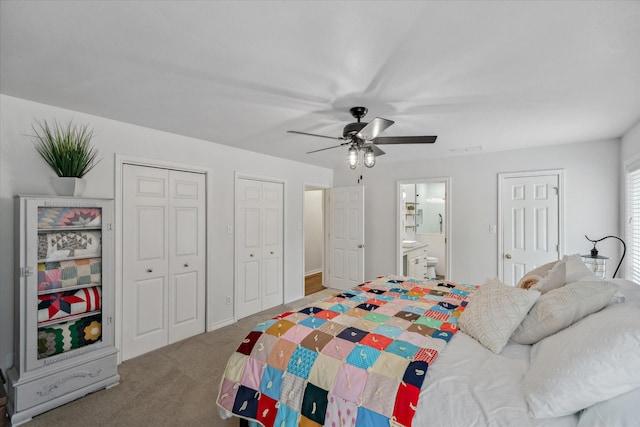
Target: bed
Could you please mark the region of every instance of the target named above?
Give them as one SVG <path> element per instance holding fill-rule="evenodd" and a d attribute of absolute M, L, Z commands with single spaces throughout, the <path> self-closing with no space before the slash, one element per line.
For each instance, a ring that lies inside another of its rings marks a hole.
<path fill-rule="evenodd" d="M 395 276 L 383 276 L 345 292 L 340 292 L 256 326 L 241 343 L 227 363 L 217 400 L 221 417 L 237 416 L 256 426 L 457 426 L 617 426 L 638 425 L 640 414 L 640 285 L 621 279 L 597 280 L 576 255 L 530 271 L 515 288 L 491 279 L 478 286 L 444 281 L 427 281 Z"/>

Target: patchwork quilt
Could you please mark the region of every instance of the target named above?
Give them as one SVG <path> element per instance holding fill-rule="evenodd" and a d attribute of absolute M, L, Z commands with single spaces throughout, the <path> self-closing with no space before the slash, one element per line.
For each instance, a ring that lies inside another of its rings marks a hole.
<path fill-rule="evenodd" d="M 93 284 L 101 284 L 102 265 L 101 258 L 90 258 L 65 261 L 57 261 L 38 263 L 38 290 L 42 291 L 69 287 L 73 286 Z"/>
<path fill-rule="evenodd" d="M 390 276 L 381 277 L 352 289 L 321 300 L 292 312 L 287 312 L 257 326 L 249 333 L 229 359 L 220 387 L 217 403 L 220 407 L 240 417 L 256 421 L 265 426 L 350 426 L 361 427 L 394 426 L 411 426 L 421 388 L 428 368 L 458 329 L 457 322 L 476 286 L 440 281 L 428 281 Z"/>
<path fill-rule="evenodd" d="M 38 322 L 40 323 L 52 320 L 62 319 L 69 316 L 91 312 L 92 311 L 101 310 L 101 286 L 93 286 L 76 290 L 38 295 Z"/>
<path fill-rule="evenodd" d="M 38 259 L 42 260 L 47 259 L 57 259 L 75 257 L 96 257 L 101 255 L 101 231 L 80 230 L 82 231 L 69 231 L 51 232 L 38 234 Z"/>
<path fill-rule="evenodd" d="M 101 328 L 102 314 L 97 314 L 72 321 L 65 322 L 46 327 L 42 327 L 38 329 L 38 359 L 44 358 L 95 343 L 101 341 Z"/>
<path fill-rule="evenodd" d="M 97 227 L 101 226 L 101 208 L 71 207 L 38 207 L 38 228 L 42 229 L 58 227 Z"/>

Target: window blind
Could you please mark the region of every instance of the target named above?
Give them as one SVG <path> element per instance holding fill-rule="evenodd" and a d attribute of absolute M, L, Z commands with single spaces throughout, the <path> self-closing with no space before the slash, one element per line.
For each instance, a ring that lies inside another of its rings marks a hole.
<path fill-rule="evenodd" d="M 626 271 L 625 277 L 630 280 L 640 284 L 640 163 L 636 163 L 627 169 L 627 222 L 626 226 L 627 260 L 625 267 Z"/>

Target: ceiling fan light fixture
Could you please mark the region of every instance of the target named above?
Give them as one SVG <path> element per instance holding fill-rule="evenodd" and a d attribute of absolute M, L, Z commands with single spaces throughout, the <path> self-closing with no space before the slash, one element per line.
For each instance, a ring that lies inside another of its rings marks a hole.
<path fill-rule="evenodd" d="M 436 140 L 438 136 L 378 136 L 390 126 L 394 124 L 394 121 L 378 117 L 374 118 L 369 123 L 360 121 L 367 113 L 367 107 L 358 106 L 350 109 L 350 113 L 357 121 L 345 125 L 343 129 L 343 134 L 339 137 L 335 137 L 305 132 L 291 130 L 286 132 L 290 133 L 338 140 L 342 142 L 340 144 L 306 152 L 308 154 L 349 145 L 348 154 L 348 161 L 349 165 L 352 170 L 356 169 L 361 162 L 365 164 L 366 167 L 371 168 L 375 165 L 377 157 L 386 154 L 378 145 L 391 144 L 433 144 Z M 363 157 L 362 161 L 358 158 L 361 150 L 363 153 Z"/>
<path fill-rule="evenodd" d="M 357 168 L 359 157 L 358 149 L 354 146 L 353 145 L 349 148 L 348 153 L 348 159 L 349 165 L 352 170 Z"/>
<path fill-rule="evenodd" d="M 376 161 L 376 157 L 374 152 L 371 147 L 367 147 L 364 149 L 363 158 L 363 162 L 366 167 L 371 168 L 375 165 Z"/>

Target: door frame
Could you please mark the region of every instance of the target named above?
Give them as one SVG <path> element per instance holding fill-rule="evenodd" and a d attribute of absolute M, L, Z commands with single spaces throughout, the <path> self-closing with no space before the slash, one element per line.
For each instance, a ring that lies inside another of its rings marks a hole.
<path fill-rule="evenodd" d="M 403 226 L 403 199 L 402 194 L 404 185 L 424 183 L 436 183 L 445 182 L 445 245 L 446 267 L 446 280 L 452 280 L 451 238 L 451 218 L 452 202 L 451 177 L 433 177 L 428 178 L 401 180 L 397 180 L 397 196 L 396 207 L 397 211 L 396 218 L 396 267 L 397 275 L 401 276 L 403 273 L 403 256 L 402 237 L 404 233 Z"/>
<path fill-rule="evenodd" d="M 302 222 L 302 267 L 302 275 L 301 279 L 302 286 L 300 291 L 303 298 L 305 295 L 305 285 L 304 285 L 306 276 L 305 267 L 305 246 L 306 242 L 305 227 L 305 191 L 322 191 L 322 223 L 323 227 L 322 240 L 322 284 L 325 285 L 327 265 L 327 252 L 328 248 L 326 231 L 327 223 L 327 215 L 326 190 L 332 187 L 324 185 L 307 182 L 303 181 L 302 186 Z"/>
<path fill-rule="evenodd" d="M 504 234 L 504 223 L 502 211 L 503 207 L 502 192 L 504 183 L 506 179 L 544 176 L 557 176 L 558 180 L 558 253 L 560 257 L 564 254 L 564 232 L 565 228 L 564 205 L 564 169 L 550 169 L 548 170 L 539 170 L 518 172 L 498 173 L 498 202 L 497 247 L 497 256 L 498 278 L 502 281 L 504 278 L 503 270 L 504 266 L 504 260 L 503 256 L 504 250 L 503 240 Z"/>
<path fill-rule="evenodd" d="M 115 275 L 115 319 L 116 323 L 115 334 L 115 345 L 118 352 L 118 364 L 122 363 L 122 339 L 123 317 L 122 302 L 123 294 L 123 253 L 122 246 L 124 239 L 122 235 L 122 227 L 118 226 L 123 222 L 123 193 L 122 189 L 124 165 L 131 165 L 175 170 L 194 173 L 200 173 L 205 175 L 205 225 L 206 229 L 205 256 L 205 328 L 207 332 L 214 329 L 214 325 L 209 325 L 209 319 L 215 318 L 209 314 L 209 309 L 214 306 L 209 302 L 215 293 L 209 291 L 213 285 L 212 262 L 208 254 L 213 253 L 213 228 L 208 225 L 213 223 L 213 172 L 211 168 L 169 161 L 120 154 L 115 153 L 115 181 L 114 185 L 115 203 L 115 217 L 116 231 L 114 235 L 114 241 L 115 255 L 114 259 Z"/>
<path fill-rule="evenodd" d="M 283 227 L 282 256 L 282 269 L 283 274 L 282 283 L 282 303 L 288 301 L 285 293 L 287 280 L 286 257 L 287 228 L 286 226 L 288 218 L 286 206 L 287 204 L 287 188 L 288 184 L 286 179 L 259 175 L 236 171 L 234 172 L 234 185 L 233 196 L 234 204 L 233 209 L 234 213 L 233 224 L 234 252 L 233 275 L 233 316 L 234 322 L 238 321 L 237 314 L 237 294 L 238 290 L 236 273 L 238 266 L 238 246 L 236 241 L 237 237 L 237 226 L 236 197 L 238 189 L 238 179 L 246 179 L 267 182 L 278 183 L 283 185 L 282 214 Z"/>

